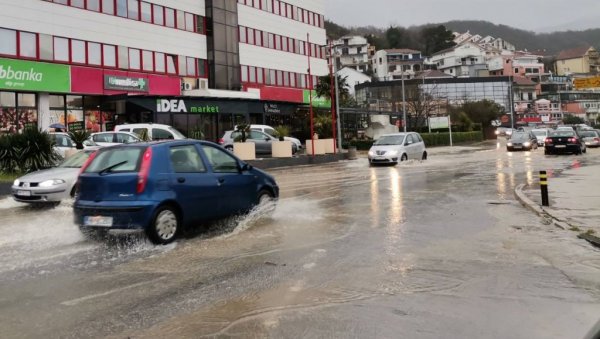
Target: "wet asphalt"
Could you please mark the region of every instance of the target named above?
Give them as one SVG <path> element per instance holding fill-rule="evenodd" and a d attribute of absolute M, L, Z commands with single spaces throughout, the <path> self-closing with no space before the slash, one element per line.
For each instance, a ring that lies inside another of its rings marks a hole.
<path fill-rule="evenodd" d="M 324 165 L 272 170 L 281 188 L 281 198 L 271 217 L 260 211 L 189 231 L 184 238 L 168 246 L 153 246 L 140 237 L 107 238 L 93 241 L 83 238 L 72 221 L 72 202 L 66 202 L 54 209 L 32 208 L 3 198 L 0 204 L 0 337 L 55 338 L 113 337 L 118 338 L 441 338 L 581 338 L 600 318 L 600 251 L 578 239 L 573 232 L 558 229 L 524 208 L 514 199 L 514 186 L 525 183 L 535 188 L 538 170 L 551 169 L 558 176 L 561 170 L 600 163 L 600 150 L 589 150 L 585 156 L 544 156 L 542 151 L 507 153 L 501 140 L 497 145 L 489 144 L 477 151 L 450 154 L 432 150 L 429 161 L 409 161 L 396 166 L 369 167 L 366 158 Z"/>

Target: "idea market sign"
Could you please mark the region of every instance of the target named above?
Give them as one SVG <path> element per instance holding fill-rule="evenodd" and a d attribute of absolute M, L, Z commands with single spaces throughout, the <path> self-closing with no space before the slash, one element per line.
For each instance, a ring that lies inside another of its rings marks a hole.
<path fill-rule="evenodd" d="M 38 92 L 43 91 L 59 93 L 69 93 L 71 88 L 70 77 L 70 67 L 66 65 L 61 65 L 28 61 L 0 58 L 0 89 L 36 91 Z"/>
<path fill-rule="evenodd" d="M 174 99 L 170 100 L 166 99 L 158 99 L 156 102 L 156 112 L 161 113 L 220 113 L 220 107 L 217 105 L 208 104 L 196 105 L 187 104 L 185 100 L 179 99 Z"/>
<path fill-rule="evenodd" d="M 104 89 L 111 90 L 119 90 L 131 92 L 149 92 L 149 80 L 144 78 L 128 77 L 117 76 L 109 75 L 104 75 Z"/>

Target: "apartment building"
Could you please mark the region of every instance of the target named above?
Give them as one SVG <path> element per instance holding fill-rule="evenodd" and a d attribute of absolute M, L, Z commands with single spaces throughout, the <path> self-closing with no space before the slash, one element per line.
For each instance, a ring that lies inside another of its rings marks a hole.
<path fill-rule="evenodd" d="M 335 57 L 336 65 L 336 69 L 349 68 L 362 72 L 367 72 L 372 70 L 371 60 L 375 52 L 375 48 L 368 43 L 367 39 L 361 36 L 346 36 L 333 41 L 332 44 L 333 53 Z"/>
<path fill-rule="evenodd" d="M 594 47 L 586 46 L 587 47 L 576 48 L 568 50 L 562 51 L 558 54 L 555 64 L 555 68 L 559 76 L 581 73 L 596 73 L 600 72 L 600 54 Z"/>
<path fill-rule="evenodd" d="M 200 128 L 206 138 L 214 140 L 224 131 L 240 121 L 263 122 L 271 115 L 291 115 L 305 102 L 310 82 L 327 73 L 324 46 L 326 42 L 322 1 L 236 0 L 215 1 L 205 0 L 0 0 L 0 116 L 0 132 L 15 131 L 32 125 L 44 129 L 54 123 L 63 123 L 71 129 L 111 130 L 116 123 L 151 121 L 171 124 L 186 133 Z M 311 79 L 308 73 L 309 59 L 311 64 Z"/>
<path fill-rule="evenodd" d="M 407 79 L 411 78 L 418 72 L 423 70 L 424 59 L 421 52 L 419 51 L 408 49 L 386 49 L 377 51 L 373 59 L 373 65 L 375 76 L 381 81 L 385 81 L 397 79 L 401 79 L 403 75 Z"/>

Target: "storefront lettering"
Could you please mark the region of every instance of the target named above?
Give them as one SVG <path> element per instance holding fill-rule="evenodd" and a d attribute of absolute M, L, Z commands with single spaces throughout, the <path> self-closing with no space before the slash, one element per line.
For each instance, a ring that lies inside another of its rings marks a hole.
<path fill-rule="evenodd" d="M 186 106 L 184 102 L 184 100 L 175 100 L 177 99 L 171 100 L 160 99 L 158 100 L 157 101 L 157 112 L 161 112 L 168 113 L 166 112 L 181 113 L 186 113 L 188 112 Z"/>
<path fill-rule="evenodd" d="M 218 105 L 198 105 L 192 106 L 188 108 L 184 100 L 174 99 L 170 100 L 164 99 L 157 99 L 157 112 L 162 113 L 220 113 L 220 109 Z"/>
<path fill-rule="evenodd" d="M 1 64 L 0 67 L 0 79 L 5 80 L 31 81 L 39 82 L 43 82 L 43 74 L 35 71 L 33 67 L 28 71 L 14 71 L 12 67 L 8 66 L 6 70 Z"/>
<path fill-rule="evenodd" d="M 138 78 L 124 77 L 109 75 L 104 75 L 104 88 L 111 90 L 119 90 L 134 91 L 147 92 L 149 87 L 149 81 L 144 78 Z"/>

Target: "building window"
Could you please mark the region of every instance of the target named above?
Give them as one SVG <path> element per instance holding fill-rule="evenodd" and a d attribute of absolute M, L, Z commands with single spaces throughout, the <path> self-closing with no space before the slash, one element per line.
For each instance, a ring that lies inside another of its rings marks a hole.
<path fill-rule="evenodd" d="M 195 30 L 194 19 L 194 15 L 190 13 L 185 13 L 185 28 L 187 31 L 191 31 L 194 32 Z"/>
<path fill-rule="evenodd" d="M 164 24 L 164 7 L 159 5 L 153 5 L 153 21 L 155 24 L 163 26 Z"/>
<path fill-rule="evenodd" d="M 85 1 L 83 0 L 70 0 L 70 5 L 74 7 L 83 8 L 85 7 Z"/>
<path fill-rule="evenodd" d="M 4 29 L 0 29 L 0 54 L 5 55 L 13 55 L 13 56 L 17 54 L 17 36 L 16 31 L 12 30 Z"/>
<path fill-rule="evenodd" d="M 38 58 L 38 53 L 37 34 L 21 32 L 19 32 L 19 56 L 27 58 Z"/>
<path fill-rule="evenodd" d="M 196 68 L 196 63 L 195 58 L 189 57 L 187 57 L 186 62 L 186 66 L 187 70 L 186 75 L 191 76 L 195 76 L 197 75 Z"/>
<path fill-rule="evenodd" d="M 138 49 L 134 49 L 130 48 L 129 51 L 129 68 L 135 70 L 140 70 L 141 68 L 140 61 L 141 63 L 140 56 L 141 58 L 140 50 Z"/>
<path fill-rule="evenodd" d="M 112 45 L 103 45 L 103 65 L 106 67 L 117 67 L 116 60 L 116 47 Z"/>
<path fill-rule="evenodd" d="M 165 23 L 167 27 L 175 28 L 175 12 L 174 10 L 169 8 L 165 8 Z"/>
<path fill-rule="evenodd" d="M 152 5 L 149 3 L 145 2 L 141 2 L 140 4 L 141 12 L 141 20 L 145 22 L 151 23 L 152 21 Z"/>
<path fill-rule="evenodd" d="M 54 40 L 54 60 L 59 61 L 69 62 L 69 40 L 64 38 L 59 38 L 55 37 Z"/>
<path fill-rule="evenodd" d="M 159 73 L 165 73 L 166 71 L 166 66 L 165 61 L 166 63 L 165 55 L 166 54 L 162 53 L 157 52 L 156 54 L 155 52 L 155 71 Z"/>
<path fill-rule="evenodd" d="M 92 43 L 90 42 L 86 45 L 88 45 L 88 63 L 91 65 L 101 65 L 102 63 L 102 58 L 101 45 L 97 43 Z"/>
<path fill-rule="evenodd" d="M 139 20 L 139 4 L 138 0 L 128 0 L 128 13 L 127 17 L 131 19 L 138 20 Z"/>
<path fill-rule="evenodd" d="M 86 7 L 89 10 L 99 12 L 100 10 L 100 0 L 87 0 Z"/>
<path fill-rule="evenodd" d="M 106 14 L 114 15 L 114 0 L 102 0 L 102 12 Z"/>
<path fill-rule="evenodd" d="M 146 71 L 150 71 L 150 72 L 154 71 L 154 57 L 152 52 L 148 51 L 144 51 L 142 52 L 143 70 Z"/>
<path fill-rule="evenodd" d="M 177 29 L 185 30 L 185 14 L 183 11 L 177 10 L 176 13 L 176 25 Z"/>
<path fill-rule="evenodd" d="M 116 12 L 117 15 L 122 17 L 126 17 L 128 16 L 127 5 L 127 0 L 116 0 L 117 11 Z"/>
<path fill-rule="evenodd" d="M 86 62 L 86 45 L 84 41 L 75 40 L 71 40 L 71 62 L 85 64 Z"/>
<path fill-rule="evenodd" d="M 174 55 L 167 55 L 166 59 L 167 63 L 167 73 L 172 74 L 177 74 L 177 66 L 176 68 L 177 62 L 177 57 Z"/>

